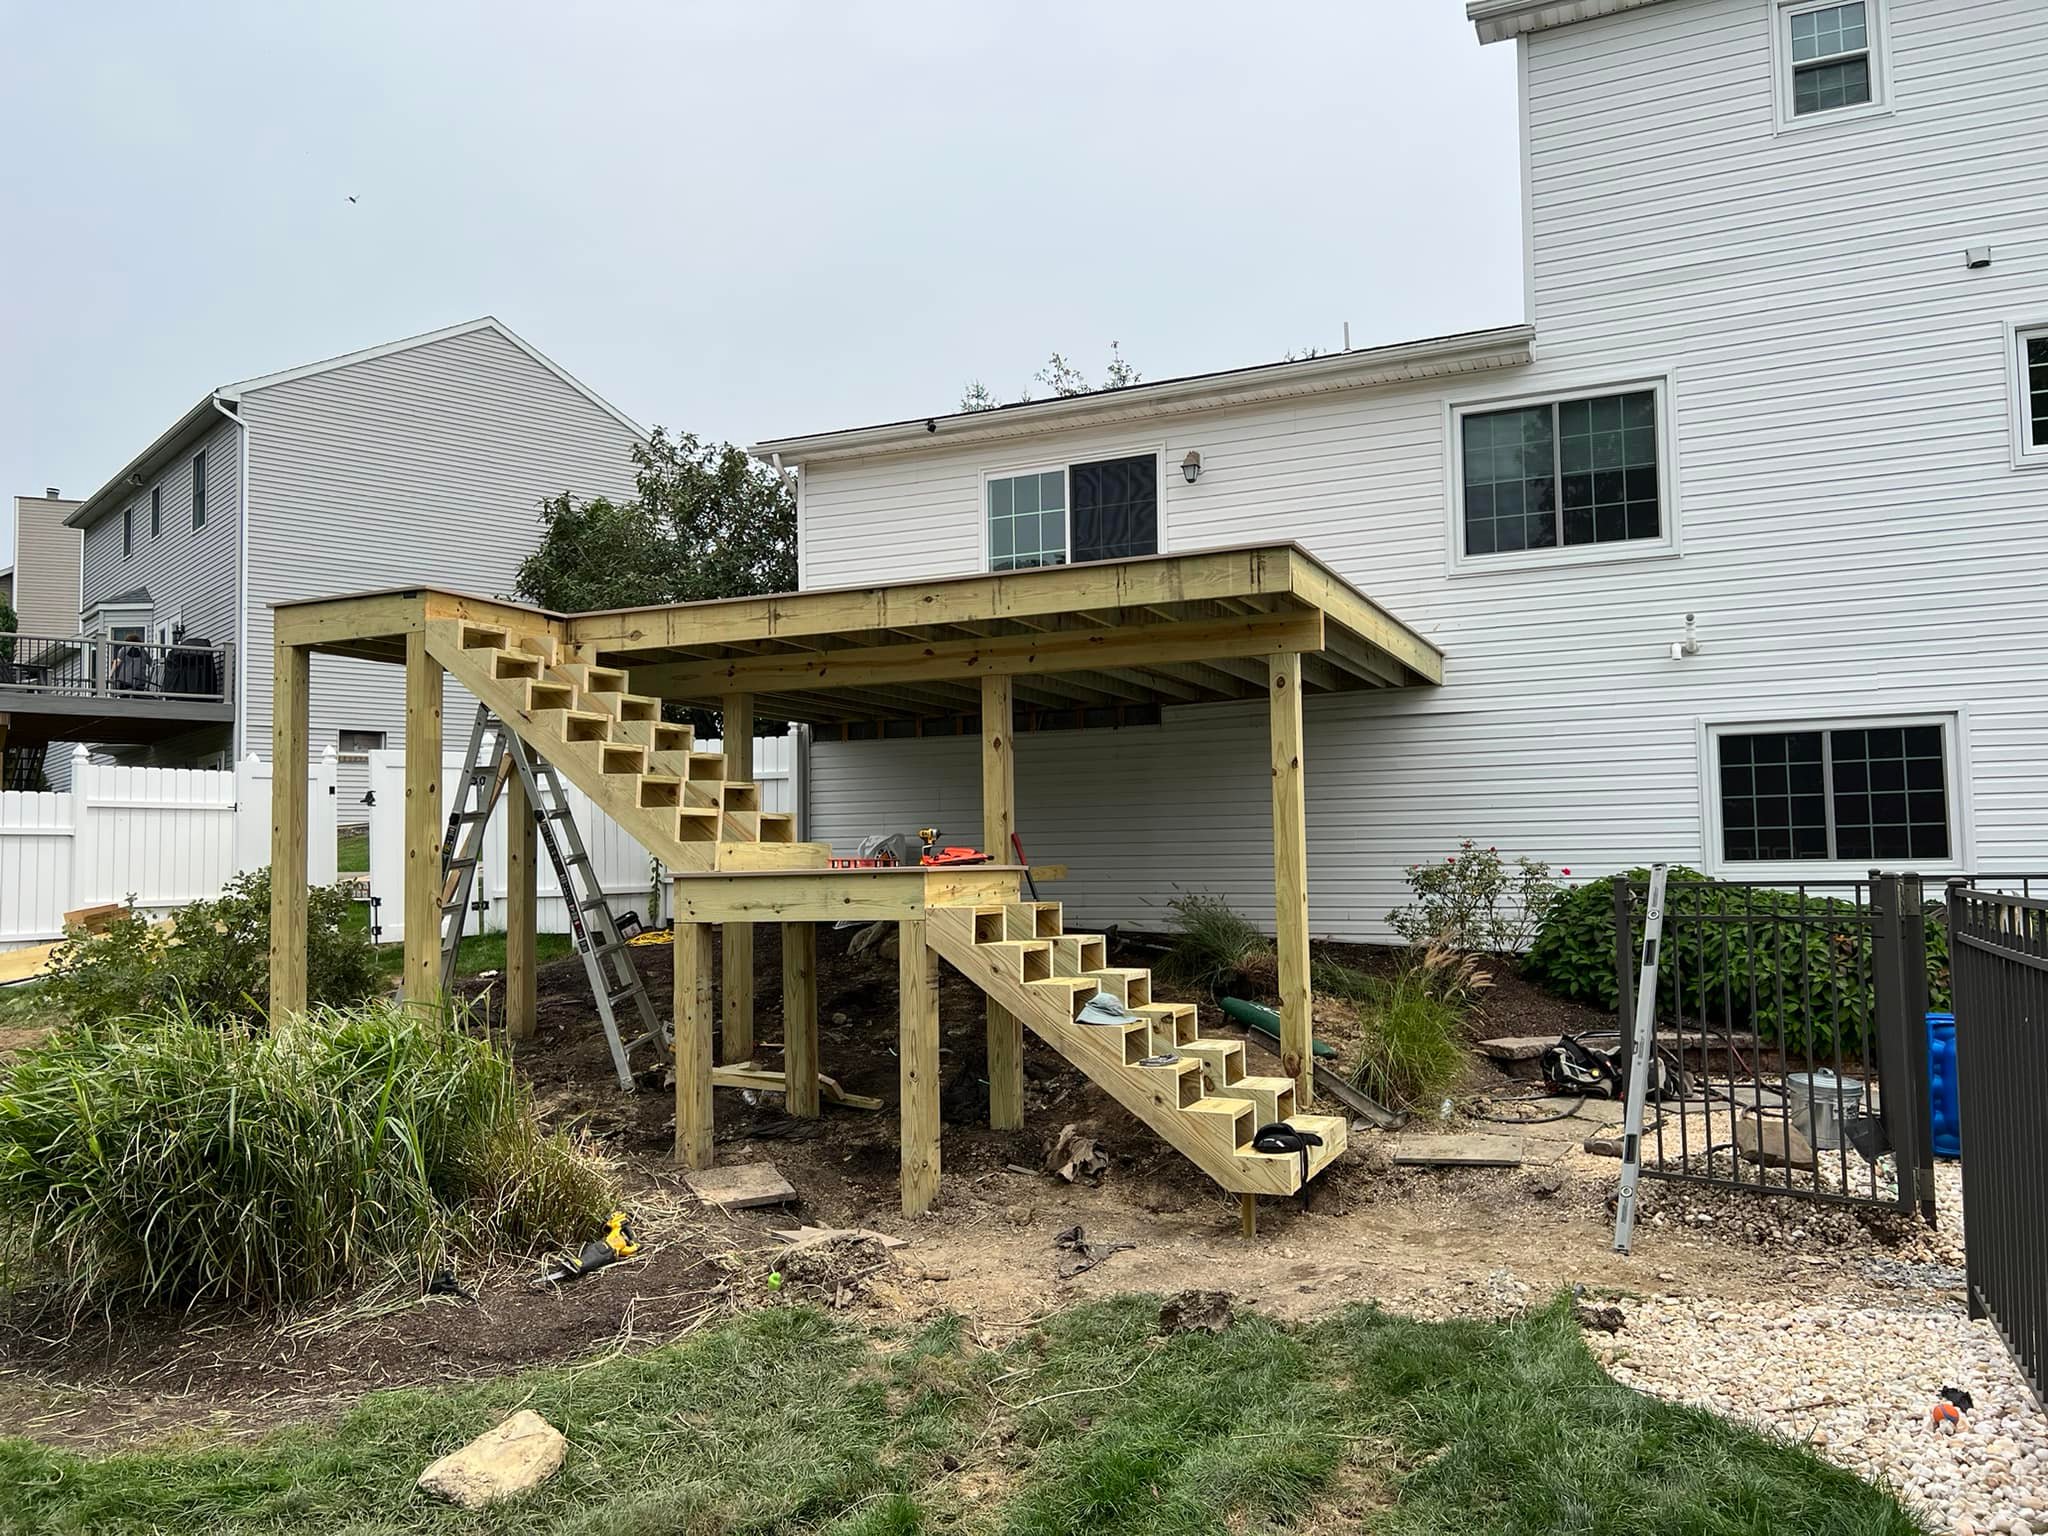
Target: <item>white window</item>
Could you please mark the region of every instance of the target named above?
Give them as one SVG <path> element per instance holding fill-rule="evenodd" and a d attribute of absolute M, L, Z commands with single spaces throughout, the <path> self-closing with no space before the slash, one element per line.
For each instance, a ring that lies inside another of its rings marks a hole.
<path fill-rule="evenodd" d="M 1881 109 L 1884 99 L 1885 71 L 1881 32 L 1883 0 L 1839 0 L 1835 3 L 1815 3 L 1811 0 L 1772 0 L 1774 25 L 1773 52 L 1777 62 L 1777 108 L 1780 127 L 1808 124 Z"/>
<path fill-rule="evenodd" d="M 1145 453 L 1051 467 L 990 473 L 984 480 L 988 566 L 997 571 L 1067 563 L 1133 558 L 1159 552 L 1159 451 Z"/>
<path fill-rule="evenodd" d="M 1958 809 L 1954 716 L 1837 721 L 1733 723 L 1710 726 L 1706 732 L 1707 808 L 1713 843 L 1709 857 L 1720 870 L 1783 865 L 1837 865 L 1857 874 L 1878 867 L 1917 871 L 1957 868 L 1963 838 Z"/>
<path fill-rule="evenodd" d="M 2013 423 L 2013 456 L 2015 467 L 2048 467 L 2048 322 L 2032 326 L 2007 326 L 2007 365 L 2010 373 Z"/>
<path fill-rule="evenodd" d="M 1542 399 L 1453 405 L 1451 412 L 1452 569 L 1473 571 L 1671 551 L 1675 547 L 1666 402 L 1661 380 Z"/>

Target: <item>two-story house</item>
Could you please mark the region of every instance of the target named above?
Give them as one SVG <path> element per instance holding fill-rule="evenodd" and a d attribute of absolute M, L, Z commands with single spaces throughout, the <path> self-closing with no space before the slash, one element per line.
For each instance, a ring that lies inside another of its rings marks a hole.
<path fill-rule="evenodd" d="M 1463 836 L 1588 874 L 1669 858 L 1733 877 L 1858 876 L 1876 866 L 1940 873 L 2039 866 L 2048 855 L 2048 612 L 2038 526 L 2048 515 L 2048 5 L 2014 0 L 1473 0 L 1479 41 L 1518 49 L 1527 317 L 1520 324 L 1098 393 L 766 442 L 755 450 L 799 476 L 801 585 L 810 589 L 1294 539 L 1445 652 L 1445 685 L 1307 698 L 1311 926 L 1335 937 L 1379 938 L 1411 864 L 1448 855 Z M 1273 909 L 1263 704 L 1131 708 L 1081 692 L 1016 719 L 1020 825 L 1032 856 L 1072 866 L 1062 896 L 1092 920 L 1142 921 L 1171 886 L 1206 887 L 1254 913 Z M 813 743 L 809 834 L 839 843 L 933 821 L 965 840 L 979 827 L 978 738 L 949 722 L 891 721 Z"/>
<path fill-rule="evenodd" d="M 29 729 L 54 742 L 88 742 L 122 760 L 218 767 L 247 754 L 270 755 L 271 603 L 316 593 L 433 581 L 489 595 L 511 592 L 519 561 L 538 544 L 540 501 L 565 490 L 584 496 L 634 494 L 631 448 L 645 433 L 631 420 L 493 318 L 486 318 L 211 390 L 64 519 L 84 536 L 75 614 L 60 636 L 34 647 L 36 665 L 0 677 L 0 712 L 12 713 L 16 741 Z M 361 798 L 368 751 L 403 745 L 403 703 L 385 668 L 325 657 L 312 682 L 312 746 L 337 750 L 344 801 Z M 49 753 L 49 775 L 61 785 L 70 747 Z M 467 704 L 450 696 L 451 720 Z"/>

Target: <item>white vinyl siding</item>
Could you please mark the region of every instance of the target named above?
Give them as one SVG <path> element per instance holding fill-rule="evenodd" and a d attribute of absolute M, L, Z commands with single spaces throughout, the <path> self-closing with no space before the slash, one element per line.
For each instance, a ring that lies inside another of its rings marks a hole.
<path fill-rule="evenodd" d="M 202 450 L 208 459 L 207 494 L 213 506 L 235 506 L 239 497 L 237 425 L 223 416 L 192 448 L 179 453 L 83 532 L 83 605 L 73 624 L 108 599 L 140 588 L 149 590 L 153 617 L 180 617 L 189 638 L 219 645 L 236 641 L 236 588 L 239 554 L 236 518 L 210 514 L 202 528 L 192 527 L 193 459 Z M 133 537 L 133 531 L 143 522 L 165 530 L 161 537 Z M 132 554 L 123 558 L 123 524 L 131 530 Z"/>
<path fill-rule="evenodd" d="M 1472 837 L 1590 875 L 1661 859 L 1713 863 L 1700 744 L 1707 725 L 1763 714 L 1790 721 L 1953 718 L 1958 856 L 1983 869 L 2048 863 L 2048 592 L 2037 580 L 2040 479 L 2013 473 L 2008 319 L 2048 320 L 2048 10 L 2033 0 L 1890 0 L 1890 115 L 1780 136 L 1773 118 L 1771 8 L 1764 0 L 1685 0 L 1546 31 L 1525 40 L 1537 364 L 1437 387 L 1401 386 L 1159 418 L 1166 464 L 1199 450 L 1201 481 L 1161 480 L 1161 548 L 1174 551 L 1294 538 L 1447 652 L 1445 687 L 1306 701 L 1312 929 L 1341 938 L 1382 937 L 1406 867 Z M 1168 710 L 1160 727 L 1018 737 L 1019 824 L 1032 858 L 1071 865 L 1058 894 L 1086 921 L 1160 925 L 1175 893 L 1208 889 L 1269 920 L 1272 898 L 1263 704 Z M 1643 561 L 1545 559 L 1472 579 L 1453 571 L 1455 410 L 1605 391 L 1645 378 L 1666 381 L 1667 501 L 1683 550 Z M 804 467 L 803 579 L 813 588 L 970 572 L 981 567 L 982 476 L 1010 465 L 1069 463 L 1126 449 L 1130 423 L 976 449 L 953 447 Z M 821 736 L 813 748 L 811 832 L 850 848 L 863 835 L 933 823 L 971 841 L 979 821 L 975 739 L 838 744 Z M 1698 614 L 1699 654 L 1672 661 L 1687 613 Z M 1981 241 L 1999 250 L 1992 269 L 1967 272 L 1962 248 Z"/>
<path fill-rule="evenodd" d="M 240 405 L 251 432 L 250 667 L 245 744 L 267 757 L 271 726 L 271 602 L 425 582 L 488 595 L 511 594 L 520 561 L 538 545 L 540 501 L 558 493 L 632 495 L 631 434 L 619 422 L 495 331 L 479 330 L 247 392 Z M 403 746 L 403 688 L 400 668 L 321 656 L 312 664 L 311 740 L 338 743 L 340 730 L 382 731 L 391 750 Z M 451 683 L 444 706 L 444 741 L 459 752 L 475 704 Z M 361 761 L 341 765 L 343 819 L 355 814 L 368 780 Z"/>

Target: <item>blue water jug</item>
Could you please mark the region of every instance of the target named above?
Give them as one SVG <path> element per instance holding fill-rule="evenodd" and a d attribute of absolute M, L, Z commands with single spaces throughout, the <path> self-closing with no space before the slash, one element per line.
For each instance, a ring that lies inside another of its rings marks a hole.
<path fill-rule="evenodd" d="M 1961 1153 L 1959 1101 L 1957 1075 L 1956 1019 L 1952 1013 L 1931 1011 L 1926 1014 L 1931 1098 L 1932 1142 L 1935 1155 L 1947 1158 L 1959 1158 Z"/>

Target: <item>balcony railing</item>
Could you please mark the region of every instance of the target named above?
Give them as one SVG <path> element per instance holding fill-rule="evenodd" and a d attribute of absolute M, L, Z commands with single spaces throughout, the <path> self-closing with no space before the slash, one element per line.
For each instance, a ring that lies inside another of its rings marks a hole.
<path fill-rule="evenodd" d="M 187 643 L 159 644 L 76 636 L 62 637 L 0 632 L 0 711 L 12 700 L 44 699 L 188 701 L 198 703 L 223 703 L 231 696 L 231 646 Z"/>

